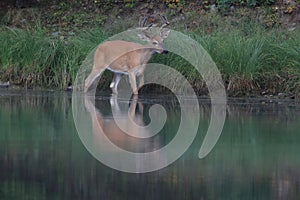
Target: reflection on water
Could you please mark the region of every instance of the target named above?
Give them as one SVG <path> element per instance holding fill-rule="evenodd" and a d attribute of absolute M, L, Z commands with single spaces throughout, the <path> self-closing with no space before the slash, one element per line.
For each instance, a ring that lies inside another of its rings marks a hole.
<path fill-rule="evenodd" d="M 210 108 L 208 100 L 200 100 L 200 114 L 201 118 L 198 135 L 191 147 L 181 158 L 168 167 L 158 171 L 144 174 L 134 174 L 118 172 L 107 167 L 99 162 L 89 154 L 79 139 L 74 124 L 71 111 L 71 95 L 66 93 L 48 92 L 9 92 L 0 89 L 0 199 L 300 199 L 300 159 L 299 155 L 300 141 L 300 110 L 299 105 L 289 102 L 277 102 L 269 103 L 263 100 L 255 100 L 249 101 L 243 100 L 229 101 L 226 123 L 222 134 L 217 144 L 208 156 L 200 160 L 197 156 L 209 122 Z M 171 141 L 178 126 L 180 114 L 177 103 L 171 99 L 166 100 L 144 96 L 138 101 L 132 101 L 130 105 L 120 102 L 112 102 L 110 96 L 100 96 L 95 103 L 98 114 L 97 119 L 101 121 L 104 116 L 107 130 L 113 129 L 114 125 L 111 109 L 127 108 L 141 125 L 147 125 L 149 121 L 148 111 L 150 106 L 156 103 L 160 103 L 166 107 L 168 118 L 161 132 L 149 141 L 134 141 L 121 134 L 118 138 L 119 130 L 113 131 L 109 138 L 119 146 L 141 152 L 159 148 Z"/>
<path fill-rule="evenodd" d="M 96 108 L 92 100 L 87 97 L 85 99 L 85 106 L 90 115 L 92 121 L 93 137 L 92 137 L 95 143 L 99 143 L 103 134 L 113 143 L 122 149 L 132 152 L 152 152 L 161 147 L 159 134 L 152 137 L 152 132 L 149 128 L 145 128 L 146 124 L 144 117 L 144 107 L 143 102 L 136 97 L 131 101 L 129 107 L 127 103 L 123 102 L 122 106 L 125 106 L 125 109 L 121 109 L 120 106 L 121 102 L 118 100 L 116 95 L 113 95 L 109 100 L 111 110 L 115 113 L 113 117 L 112 114 L 103 116 L 100 109 Z M 103 101 L 96 100 L 96 102 L 102 104 Z"/>

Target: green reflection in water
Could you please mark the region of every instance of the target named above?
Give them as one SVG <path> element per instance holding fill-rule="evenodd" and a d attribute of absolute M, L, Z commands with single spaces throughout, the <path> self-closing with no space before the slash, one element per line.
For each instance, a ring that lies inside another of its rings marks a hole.
<path fill-rule="evenodd" d="M 9 92 L 0 90 L 0 199 L 300 199 L 300 158 L 299 154 L 300 146 L 300 110 L 298 105 L 291 102 L 262 104 L 261 100 L 246 102 L 240 100 L 236 102 L 230 101 L 225 127 L 219 141 L 211 153 L 202 160 L 198 159 L 197 154 L 202 143 L 209 120 L 210 107 L 207 100 L 200 100 L 201 118 L 199 132 L 194 142 L 187 152 L 178 160 L 168 167 L 156 172 L 141 174 L 132 174 L 122 173 L 111 169 L 101 164 L 89 154 L 79 139 L 75 129 L 71 111 L 71 95 L 67 93 L 47 92 L 37 92 L 23 93 L 19 91 Z M 158 99 L 168 109 L 168 121 L 159 137 L 162 146 L 169 142 L 174 136 L 180 115 L 175 101 Z M 96 101 L 96 107 L 106 116 L 110 115 L 109 97 L 103 97 L 101 101 Z M 147 124 L 147 110 L 153 102 L 149 100 L 142 100 L 145 111 L 145 121 Z"/>

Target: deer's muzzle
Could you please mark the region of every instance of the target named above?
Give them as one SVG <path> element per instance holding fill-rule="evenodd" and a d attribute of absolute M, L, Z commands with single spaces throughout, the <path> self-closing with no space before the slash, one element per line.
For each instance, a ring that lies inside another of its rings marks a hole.
<path fill-rule="evenodd" d="M 161 54 L 166 54 L 170 51 L 167 50 L 163 50 Z"/>

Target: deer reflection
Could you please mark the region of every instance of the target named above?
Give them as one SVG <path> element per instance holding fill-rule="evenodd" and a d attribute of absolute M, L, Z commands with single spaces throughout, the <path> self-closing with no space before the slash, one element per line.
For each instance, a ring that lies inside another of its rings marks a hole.
<path fill-rule="evenodd" d="M 112 95 L 109 102 L 111 109 L 114 113 L 114 116 L 110 115 L 103 115 L 100 110 L 96 108 L 92 101 L 87 97 L 85 97 L 85 106 L 90 115 L 92 120 L 92 124 L 93 134 L 95 141 L 100 140 L 104 133 L 109 140 L 120 148 L 132 152 L 138 152 L 142 153 L 155 151 L 161 147 L 161 139 L 158 135 L 151 137 L 151 130 L 145 128 L 144 111 L 144 107 L 143 103 L 139 100 L 137 96 L 133 98 L 130 105 L 128 109 L 124 111 L 120 107 L 120 103 L 118 100 L 116 95 Z M 122 124 L 122 128 L 120 128 L 119 124 Z M 132 135 L 138 136 L 134 138 Z M 115 121 L 118 120 L 118 123 Z"/>

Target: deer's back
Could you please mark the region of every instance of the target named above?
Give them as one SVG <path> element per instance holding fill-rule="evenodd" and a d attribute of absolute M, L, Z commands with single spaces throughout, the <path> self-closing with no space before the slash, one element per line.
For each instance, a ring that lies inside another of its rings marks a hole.
<path fill-rule="evenodd" d="M 113 68 L 120 68 L 120 67 L 125 65 L 129 67 L 130 68 L 137 66 L 141 64 L 141 59 L 142 61 L 144 56 L 145 57 L 144 51 L 145 53 L 145 46 L 138 43 L 129 42 L 120 40 L 115 40 L 117 41 L 108 41 L 101 44 L 100 44 L 95 53 L 95 61 L 99 63 L 106 63 L 104 64 Z"/>

